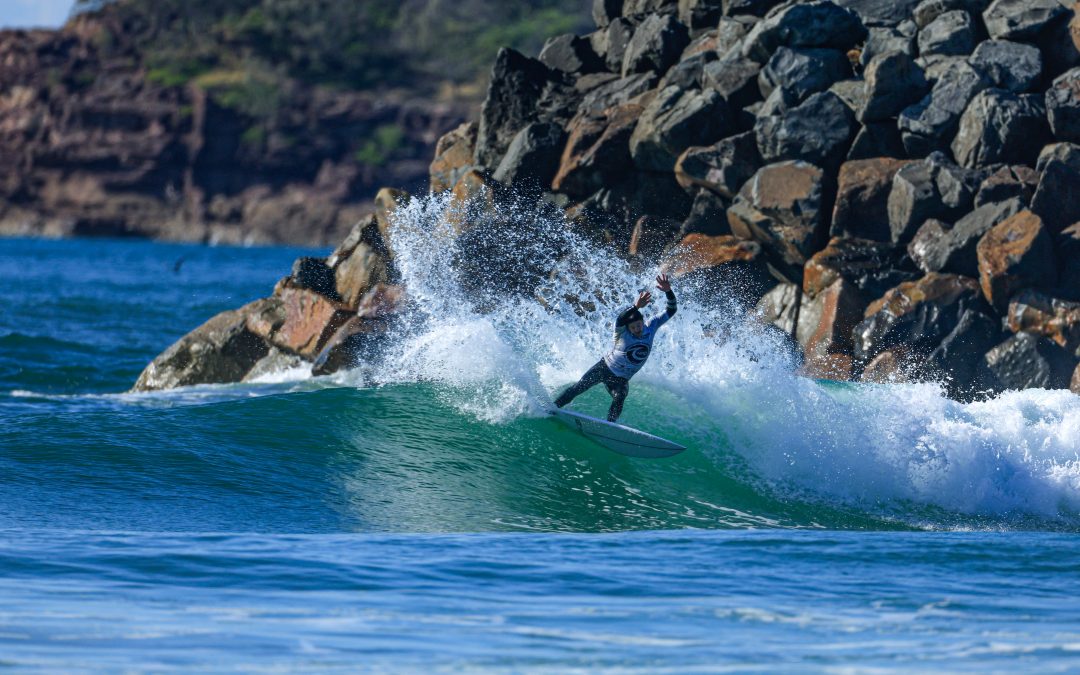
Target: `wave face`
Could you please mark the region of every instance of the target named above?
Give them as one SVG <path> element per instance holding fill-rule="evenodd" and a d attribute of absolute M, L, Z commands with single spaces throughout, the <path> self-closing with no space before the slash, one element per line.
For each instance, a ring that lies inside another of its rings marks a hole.
<path fill-rule="evenodd" d="M 2 517 L 7 526 L 166 531 L 368 532 L 532 530 L 589 532 L 663 528 L 1024 529 L 1076 531 L 1080 524 L 1080 398 L 1067 392 L 1032 390 L 965 405 L 946 399 L 937 385 L 830 384 L 800 377 L 784 343 L 699 285 L 678 285 L 679 312 L 658 335 L 650 361 L 633 380 L 622 421 L 690 447 L 670 460 L 630 460 L 606 451 L 543 415 L 552 395 L 571 383 L 608 349 L 612 319 L 657 273 L 622 261 L 531 206 L 520 205 L 469 231 L 469 246 L 485 253 L 468 259 L 445 229 L 449 205 L 434 198 L 410 202 L 397 210 L 392 243 L 413 305 L 384 358 L 352 371 L 314 380 L 301 371 L 280 373 L 253 384 L 191 388 L 156 394 L 120 394 L 154 353 L 211 314 L 263 294 L 296 251 L 260 252 L 263 268 L 248 262 L 241 272 L 223 263 L 244 253 L 149 244 L 103 243 L 93 253 L 62 243 L 5 243 L 12 261 L 30 248 L 52 256 L 52 272 L 93 269 L 109 277 L 101 292 L 72 297 L 5 283 L 4 300 L 17 310 L 0 324 L 0 460 Z M 582 412 L 603 415 L 609 398 L 599 386 L 573 403 Z M 198 274 L 147 274 L 185 254 Z M 184 310 L 184 299 L 206 291 L 199 308 Z M 4 262 L 5 282 L 26 271 Z M 100 270 L 103 252 L 116 258 L 113 271 Z M 73 315 L 93 329 L 65 330 Z M 233 293 L 219 290 L 231 273 Z M 149 298 L 156 303 L 149 311 L 135 312 Z"/>

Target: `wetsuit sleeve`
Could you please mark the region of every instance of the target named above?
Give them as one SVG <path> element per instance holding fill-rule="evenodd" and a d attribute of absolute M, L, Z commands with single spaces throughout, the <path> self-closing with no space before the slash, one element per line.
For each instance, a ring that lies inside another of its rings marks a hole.
<path fill-rule="evenodd" d="M 672 291 L 666 292 L 667 300 L 666 312 L 655 317 L 650 322 L 650 327 L 654 328 L 658 328 L 668 321 L 677 312 L 677 305 L 675 296 Z"/>
<path fill-rule="evenodd" d="M 629 315 L 637 308 L 633 305 L 626 309 L 618 316 L 614 325 L 613 336 L 616 341 L 618 340 L 621 334 L 626 328 L 629 322 Z"/>

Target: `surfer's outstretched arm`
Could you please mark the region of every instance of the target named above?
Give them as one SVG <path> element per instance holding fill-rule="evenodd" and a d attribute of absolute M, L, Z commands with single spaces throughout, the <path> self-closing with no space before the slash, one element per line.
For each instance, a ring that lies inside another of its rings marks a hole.
<path fill-rule="evenodd" d="M 667 301 L 666 312 L 669 318 L 675 314 L 677 310 L 677 306 L 676 297 L 671 287 L 669 277 L 665 274 L 661 274 L 656 279 L 658 288 L 665 293 Z"/>

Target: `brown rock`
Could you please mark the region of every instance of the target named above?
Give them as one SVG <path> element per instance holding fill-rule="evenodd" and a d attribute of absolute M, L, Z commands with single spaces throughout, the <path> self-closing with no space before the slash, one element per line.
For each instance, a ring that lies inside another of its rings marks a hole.
<path fill-rule="evenodd" d="M 388 266 L 384 256 L 367 243 L 362 242 L 353 248 L 349 256 L 340 261 L 333 271 L 338 296 L 346 308 L 355 310 L 362 296 L 376 284 L 389 281 Z"/>
<path fill-rule="evenodd" d="M 852 354 L 853 347 L 852 330 L 862 320 L 866 301 L 860 290 L 847 280 L 840 278 L 810 301 L 804 304 L 804 310 L 800 312 L 796 336 L 805 349 L 804 371 L 813 376 L 831 379 L 850 379 L 853 361 Z"/>
<path fill-rule="evenodd" d="M 452 189 L 450 205 L 446 217 L 454 233 L 459 235 L 472 227 L 474 210 L 478 209 L 485 212 L 494 211 L 499 196 L 505 188 L 486 173 L 474 168 L 466 171 Z"/>
<path fill-rule="evenodd" d="M 335 331 L 315 358 L 312 365 L 312 375 L 324 375 L 358 366 L 376 354 L 383 343 L 388 329 L 388 322 L 376 319 L 367 319 L 357 316 L 352 316 Z"/>
<path fill-rule="evenodd" d="M 273 344 L 282 349 L 310 359 L 314 357 L 338 328 L 354 314 L 343 306 L 309 290 L 286 287 L 280 290 L 279 296 L 285 311 L 285 320 L 271 338 Z"/>
<path fill-rule="evenodd" d="M 560 162 L 560 166 L 552 184 L 553 189 L 575 197 L 584 197 L 620 179 L 631 167 L 629 140 L 643 108 L 638 104 L 629 103 L 609 109 L 601 113 L 579 115 L 571 122 L 569 136 Z"/>
<path fill-rule="evenodd" d="M 406 299 L 405 289 L 402 285 L 379 283 L 370 289 L 360 301 L 357 311 L 357 316 L 366 319 L 385 319 L 400 311 Z"/>
<path fill-rule="evenodd" d="M 721 140 L 712 146 L 698 146 L 690 147 L 680 155 L 675 166 L 675 177 L 684 190 L 692 193 L 703 187 L 728 199 L 733 199 L 744 184 L 763 165 L 753 133 L 747 132 Z"/>
<path fill-rule="evenodd" d="M 901 346 L 882 352 L 875 357 L 863 368 L 860 378 L 862 382 L 880 383 L 881 384 L 907 382 L 912 380 L 911 367 L 906 352 Z"/>
<path fill-rule="evenodd" d="M 1051 237 L 1044 226 L 1040 217 L 1027 209 L 994 226 L 977 244 L 981 288 L 986 298 L 1001 313 L 1005 313 L 1010 297 L 1021 289 L 1029 287 L 1053 287 L 1057 276 Z"/>
<path fill-rule="evenodd" d="M 408 200 L 411 196 L 406 191 L 392 188 L 384 187 L 379 190 L 375 198 L 375 215 L 381 239 L 386 245 L 391 254 L 393 254 L 392 239 L 392 231 L 393 215 L 400 204 Z"/>
<path fill-rule="evenodd" d="M 830 232 L 832 236 L 856 237 L 881 241 L 889 241 L 891 237 L 888 210 L 888 200 L 895 173 L 910 161 L 881 157 L 872 159 L 848 161 L 841 166 L 838 179 L 837 195 Z"/>
<path fill-rule="evenodd" d="M 1016 294 L 1009 303 L 1007 317 L 1009 329 L 1015 333 L 1026 332 L 1044 336 L 1071 352 L 1075 352 L 1080 345 L 1080 303 L 1072 302 L 1053 297 L 1032 289 L 1025 289 Z"/>
<path fill-rule="evenodd" d="M 679 231 L 681 224 L 677 221 L 651 216 L 643 216 L 636 221 L 627 250 L 630 255 L 651 258 L 659 255 L 663 249 Z"/>
<path fill-rule="evenodd" d="M 797 279 L 801 280 L 802 268 L 808 258 L 821 246 L 826 232 L 825 213 L 825 176 L 821 169 L 802 161 L 788 161 L 762 167 L 745 185 L 727 213 L 732 232 L 737 236 L 758 241 L 777 264 L 784 267 Z"/>
<path fill-rule="evenodd" d="M 761 246 L 757 243 L 728 235 L 712 236 L 692 233 L 666 252 L 661 263 L 661 269 L 676 279 L 684 279 L 699 283 L 719 298 L 730 297 L 747 307 L 755 307 L 760 299 L 775 283 L 770 277 L 762 256 Z"/>
<path fill-rule="evenodd" d="M 434 158 L 429 167 L 431 192 L 441 192 L 452 188 L 473 162 L 478 128 L 476 123 L 470 121 L 463 124 L 441 137 L 437 144 Z"/>
<path fill-rule="evenodd" d="M 265 299 L 250 303 L 239 309 L 220 313 L 183 337 L 158 356 L 143 370 L 133 388 L 134 391 L 151 391 L 200 384 L 238 382 L 270 351 L 270 346 L 261 336 L 248 329 L 249 317 L 272 311 L 277 300 Z"/>
<path fill-rule="evenodd" d="M 903 250 L 886 242 L 844 237 L 833 237 L 823 249 L 813 255 L 805 264 L 803 278 L 803 290 L 811 299 L 841 278 L 846 279 L 859 288 L 868 299 L 880 298 L 887 290 L 905 281 L 913 281 L 915 274 L 898 269 L 902 264 Z"/>

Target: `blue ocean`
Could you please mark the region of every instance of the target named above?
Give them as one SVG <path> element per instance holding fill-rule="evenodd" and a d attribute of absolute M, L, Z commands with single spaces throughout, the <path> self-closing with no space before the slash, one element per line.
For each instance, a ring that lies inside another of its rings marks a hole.
<path fill-rule="evenodd" d="M 1063 391 L 1025 391 L 967 404 L 947 400 L 936 384 L 865 385 L 826 383 L 800 377 L 784 347 L 733 311 L 716 309 L 680 288 L 680 312 L 664 329 L 644 370 L 634 379 L 622 421 L 689 447 L 677 457 L 647 461 L 615 455 L 542 414 L 547 399 L 587 369 L 609 342 L 610 310 L 652 278 L 653 270 L 634 270 L 595 253 L 552 272 L 546 303 L 522 298 L 478 304 L 417 246 L 396 251 L 411 295 L 422 312 L 382 360 L 322 378 L 295 367 L 244 383 L 129 393 L 144 365 L 213 314 L 269 294 L 296 257 L 328 253 L 301 249 L 209 247 L 124 240 L 5 240 L 0 245 L 0 665 L 15 672 L 543 672 L 692 673 L 733 672 L 1079 672 L 1080 658 L 1080 397 Z M 609 399 L 599 386 L 573 403 L 582 412 L 602 416 Z M 558 290 L 572 283 L 606 289 L 585 303 Z"/>

